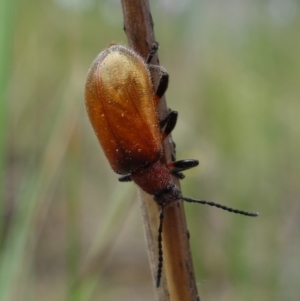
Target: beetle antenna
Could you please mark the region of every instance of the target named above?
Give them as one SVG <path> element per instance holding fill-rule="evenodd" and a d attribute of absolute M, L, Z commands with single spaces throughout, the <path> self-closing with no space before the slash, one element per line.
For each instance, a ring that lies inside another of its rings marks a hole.
<path fill-rule="evenodd" d="M 181 197 L 179 198 L 187 202 L 195 203 L 199 203 L 205 205 L 207 205 L 223 209 L 224 210 L 234 213 L 252 217 L 256 217 L 260 214 L 257 212 L 248 212 L 231 208 L 217 203 L 205 201 L 206 200 L 199 200 L 188 197 Z"/>
<path fill-rule="evenodd" d="M 163 224 L 164 214 L 164 208 L 161 208 L 161 210 L 159 216 L 160 224 L 159 222 L 158 237 L 158 265 L 156 281 L 156 287 L 159 287 L 160 285 L 161 278 L 162 272 L 163 262 L 163 258 L 162 239 L 162 233 L 163 227 L 162 229 Z"/>

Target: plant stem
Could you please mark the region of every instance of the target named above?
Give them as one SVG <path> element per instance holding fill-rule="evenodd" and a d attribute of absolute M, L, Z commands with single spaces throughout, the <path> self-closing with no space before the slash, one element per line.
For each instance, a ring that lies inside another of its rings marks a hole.
<path fill-rule="evenodd" d="M 188 237 L 188 233 L 182 201 L 179 201 L 175 204 L 165 208 L 165 217 L 163 227 L 163 247 L 164 261 L 161 285 L 156 290 L 159 301 L 199 301 L 200 298 L 197 292 Z M 124 20 L 124 29 L 128 38 L 129 46 L 139 53 L 142 57 L 146 58 L 150 51 L 152 44 L 156 42 L 153 30 L 153 22 L 150 11 L 148 0 L 121 0 L 122 4 Z M 158 232 L 159 207 L 154 201 L 152 197 L 139 189 L 143 220 L 147 241 L 150 263 L 154 286 L 156 282 L 158 256 L 157 240 Z M 163 162 L 172 162 L 173 143 L 167 138 L 164 144 L 164 153 Z M 160 118 L 166 115 L 167 108 L 164 96 L 160 101 L 159 108 L 159 114 Z M 152 74 L 155 86 L 159 79 L 159 74 Z M 157 53 L 152 60 L 151 64 L 158 64 Z M 178 179 L 174 178 L 174 182 L 179 186 Z"/>

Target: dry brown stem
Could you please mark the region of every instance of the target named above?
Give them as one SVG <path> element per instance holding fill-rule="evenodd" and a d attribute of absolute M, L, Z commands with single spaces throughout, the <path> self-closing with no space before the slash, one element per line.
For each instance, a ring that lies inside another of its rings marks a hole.
<path fill-rule="evenodd" d="M 164 261 L 161 286 L 156 289 L 159 301 L 165 301 L 169 300 L 176 301 L 199 301 L 200 298 L 197 292 L 191 256 L 183 204 L 180 201 L 175 204 L 165 209 L 165 217 L 163 227 L 163 245 Z M 153 29 L 153 22 L 150 11 L 148 0 L 121 0 L 122 4 L 124 19 L 124 27 L 128 40 L 130 46 L 145 58 L 146 58 L 155 40 Z M 157 245 L 158 218 L 160 209 L 150 196 L 139 189 L 144 225 L 146 234 L 154 285 L 157 271 L 158 254 Z M 169 140 L 164 143 L 164 156 L 163 161 L 171 161 L 171 156 L 173 149 L 173 144 Z M 164 96 L 160 101 L 159 110 L 160 117 L 165 115 L 167 108 Z M 152 61 L 152 64 L 158 64 L 158 59 L 156 54 Z M 154 82 L 158 82 L 158 75 L 153 74 L 154 78 Z M 179 185 L 178 180 L 174 180 Z"/>

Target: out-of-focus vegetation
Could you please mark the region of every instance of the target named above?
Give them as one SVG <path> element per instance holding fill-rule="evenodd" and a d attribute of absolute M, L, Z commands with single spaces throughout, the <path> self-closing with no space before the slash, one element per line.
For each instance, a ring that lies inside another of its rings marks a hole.
<path fill-rule="evenodd" d="M 260 217 L 252 219 L 193 204 L 187 204 L 186 208 L 198 288 L 203 300 L 247 301 L 254 300 L 299 300 L 300 258 L 299 220 L 300 210 L 300 75 L 299 2 L 295 0 L 243 1 L 150 1 L 157 39 L 160 43 L 160 61 L 170 74 L 170 85 L 167 94 L 168 105 L 180 113 L 178 124 L 173 134 L 177 147 L 177 159 L 195 158 L 200 160 L 200 167 L 187 172 L 182 187 L 185 195 L 206 199 L 245 210 L 260 212 Z M 83 92 L 86 73 L 94 57 L 111 42 L 127 44 L 123 31 L 121 7 L 118 1 L 88 1 L 80 0 L 30 1 L 2 0 L 0 34 L 1 102 L 1 214 L 0 301 L 8 301 L 153 300 L 153 291 L 138 202 L 136 198 L 134 184 L 121 184 L 108 165 L 89 123 L 84 107 Z"/>

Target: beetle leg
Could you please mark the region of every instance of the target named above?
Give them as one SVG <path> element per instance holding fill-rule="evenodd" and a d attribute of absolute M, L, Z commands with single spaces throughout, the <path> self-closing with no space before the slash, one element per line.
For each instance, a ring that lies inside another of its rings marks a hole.
<path fill-rule="evenodd" d="M 172 132 L 176 125 L 178 114 L 178 112 L 177 111 L 173 111 L 170 109 L 169 108 L 166 115 L 160 122 L 160 126 L 162 133 L 162 141 Z M 172 161 L 175 161 L 176 159 L 176 146 L 174 141 L 172 141 L 173 145 L 173 148 L 171 156 L 172 156 Z M 184 177 L 183 175 L 181 176 L 178 175 L 178 177 L 182 179 Z"/>
<path fill-rule="evenodd" d="M 178 112 L 176 111 L 172 111 L 170 110 L 167 115 L 164 119 L 160 121 L 160 126 L 162 130 L 163 128 L 162 135 L 162 141 L 172 132 L 176 125 L 178 114 Z"/>
<path fill-rule="evenodd" d="M 173 140 L 172 142 L 173 146 L 173 150 L 171 156 L 172 154 L 172 160 L 173 162 L 176 161 L 176 144 Z"/>
<path fill-rule="evenodd" d="M 159 47 L 159 43 L 157 42 L 155 42 L 153 43 L 148 56 L 146 60 L 146 63 L 149 64 L 150 64 L 151 61 L 153 57 L 157 51 Z"/>
<path fill-rule="evenodd" d="M 198 160 L 190 159 L 184 159 L 186 160 L 181 160 L 173 162 L 167 163 L 166 166 L 171 172 L 176 174 L 181 172 L 182 171 L 195 167 L 199 165 L 199 161 Z"/>
<path fill-rule="evenodd" d="M 176 161 L 176 145 L 174 141 L 172 140 L 173 147 L 171 153 L 171 158 L 172 162 Z M 177 177 L 181 179 L 183 179 L 185 176 L 183 174 L 181 175 L 178 174 Z"/>
<path fill-rule="evenodd" d="M 155 95 L 160 99 L 165 93 L 168 87 L 169 80 L 169 76 L 167 72 L 164 68 L 160 67 L 159 67 L 161 74 L 161 75 L 157 89 Z"/>
<path fill-rule="evenodd" d="M 156 92 L 155 93 L 155 99 L 156 105 L 157 105 L 160 99 L 165 93 L 168 87 L 169 80 L 169 76 L 167 72 L 163 67 L 155 65 L 148 65 L 148 69 L 151 71 L 156 71 L 160 72 L 160 77 Z"/>
<path fill-rule="evenodd" d="M 175 176 L 181 180 L 185 178 L 185 175 L 181 172 L 172 171 L 171 173 Z"/>
<path fill-rule="evenodd" d="M 186 159 L 184 160 L 176 161 L 168 163 L 166 165 L 167 168 L 170 169 L 171 173 L 180 179 L 184 179 L 185 177 L 185 175 L 180 171 L 182 171 L 198 166 L 199 162 L 198 160 L 190 159 Z"/>
<path fill-rule="evenodd" d="M 122 182 L 128 182 L 132 181 L 132 178 L 130 172 L 129 174 L 123 175 L 118 178 L 119 181 Z"/>
<path fill-rule="evenodd" d="M 173 128 L 175 127 L 178 115 L 178 112 L 176 111 L 174 111 L 168 108 L 166 113 L 164 117 L 160 120 L 159 125 L 160 123 L 160 128 L 163 129 L 168 123 L 170 119 L 176 119 L 175 122 L 175 124 Z"/>

